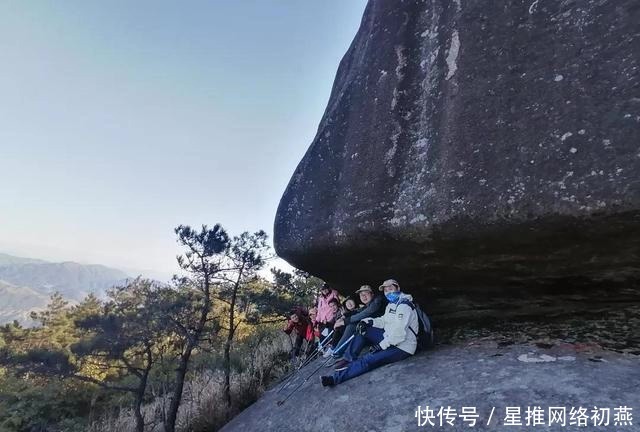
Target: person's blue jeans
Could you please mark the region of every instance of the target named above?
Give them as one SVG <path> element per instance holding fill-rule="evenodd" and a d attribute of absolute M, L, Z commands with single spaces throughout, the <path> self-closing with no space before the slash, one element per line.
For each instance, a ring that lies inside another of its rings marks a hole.
<path fill-rule="evenodd" d="M 346 348 L 344 352 L 343 358 L 350 362 L 355 360 L 362 349 L 366 346 L 375 344 L 381 342 L 384 337 L 384 329 L 373 327 L 367 327 L 366 333 L 363 335 L 356 333 L 354 338 Z"/>
<path fill-rule="evenodd" d="M 345 343 L 350 337 L 356 333 L 356 324 L 349 324 L 345 326 L 344 332 L 338 343 L 336 344 L 334 348 L 338 348 L 344 346 L 338 351 L 333 352 L 334 357 L 340 357 L 344 353 L 348 346 L 348 344 L 345 345 Z"/>
<path fill-rule="evenodd" d="M 372 345 L 382 341 L 384 332 L 383 329 L 369 327 L 365 335 L 357 334 L 348 347 L 343 358 L 351 362 L 347 369 L 335 372 L 333 376 L 335 384 L 340 383 L 363 374 L 380 366 L 402 360 L 412 355 L 394 346 L 388 348 L 374 353 L 369 353 L 360 358 L 356 358 L 359 352 L 367 345 Z"/>

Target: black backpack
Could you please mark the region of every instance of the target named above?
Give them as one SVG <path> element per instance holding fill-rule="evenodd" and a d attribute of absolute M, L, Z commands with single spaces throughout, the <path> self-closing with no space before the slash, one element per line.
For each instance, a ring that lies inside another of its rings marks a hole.
<path fill-rule="evenodd" d="M 407 300 L 400 302 L 410 306 L 416 312 L 418 320 L 418 329 L 417 334 L 410 326 L 409 329 L 415 334 L 417 341 L 416 351 L 431 349 L 435 345 L 434 334 L 429 317 L 419 306 L 418 304 Z"/>

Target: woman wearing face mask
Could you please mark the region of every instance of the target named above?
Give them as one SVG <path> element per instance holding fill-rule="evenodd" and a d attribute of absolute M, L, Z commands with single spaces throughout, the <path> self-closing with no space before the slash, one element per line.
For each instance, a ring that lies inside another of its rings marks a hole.
<path fill-rule="evenodd" d="M 322 386 L 332 386 L 365 373 L 382 365 L 402 360 L 414 354 L 416 349 L 419 326 L 417 314 L 411 306 L 412 296 L 402 293 L 397 281 L 389 278 L 379 287 L 389 302 L 382 317 L 363 319 L 359 325 L 361 330 L 352 341 L 343 356 L 344 360 L 338 361 L 333 376 L 321 376 Z M 371 346 L 369 352 L 362 357 L 357 358 L 359 352 L 367 345 Z"/>

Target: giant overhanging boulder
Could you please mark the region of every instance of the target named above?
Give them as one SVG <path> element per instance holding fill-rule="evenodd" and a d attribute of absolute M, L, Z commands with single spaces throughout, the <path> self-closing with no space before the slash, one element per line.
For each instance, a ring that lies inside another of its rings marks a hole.
<path fill-rule="evenodd" d="M 626 286 L 640 278 L 640 9 L 636 0 L 556 1 L 407 0 L 403 1 L 370 0 L 355 39 L 341 62 L 327 108 L 311 146 L 297 168 L 281 200 L 275 222 L 276 253 L 295 266 L 314 273 L 345 289 L 395 276 L 417 294 L 435 298 L 448 291 L 476 292 L 482 298 L 495 291 L 513 296 L 540 288 L 548 295 L 563 287 L 596 287 L 606 291 L 619 282 Z"/>

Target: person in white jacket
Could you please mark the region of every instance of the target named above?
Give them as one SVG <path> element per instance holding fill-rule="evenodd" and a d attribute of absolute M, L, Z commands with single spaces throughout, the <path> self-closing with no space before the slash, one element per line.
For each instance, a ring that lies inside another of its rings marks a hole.
<path fill-rule="evenodd" d="M 402 360 L 414 354 L 416 350 L 419 325 L 417 314 L 412 306 L 412 296 L 402 293 L 397 281 L 390 279 L 384 282 L 379 288 L 385 295 L 389 302 L 382 317 L 376 318 L 364 318 L 359 325 L 364 326 L 362 334 L 357 334 L 347 349 L 343 357 L 344 359 L 336 364 L 335 373 L 331 376 L 321 376 L 322 386 L 332 386 L 353 378 L 383 365 Z M 356 357 L 366 345 L 370 346 L 369 352 L 360 358 Z"/>

